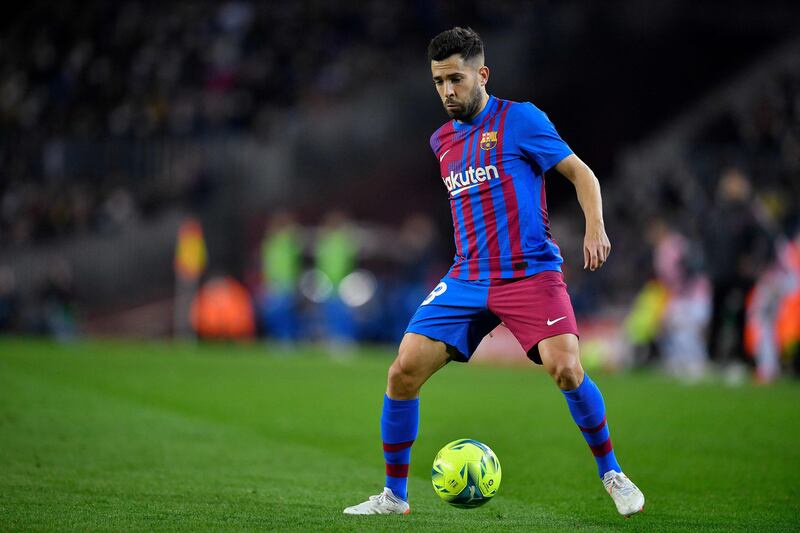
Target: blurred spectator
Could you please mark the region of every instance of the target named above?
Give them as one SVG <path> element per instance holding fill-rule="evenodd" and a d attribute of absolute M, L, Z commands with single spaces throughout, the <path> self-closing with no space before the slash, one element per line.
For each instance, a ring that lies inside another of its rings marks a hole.
<path fill-rule="evenodd" d="M 761 383 L 770 383 L 780 375 L 782 354 L 788 366 L 792 365 L 800 340 L 800 231 L 797 231 L 793 240 L 784 240 L 779 246 L 777 257 L 759 277 L 754 288 L 748 296 L 745 344 L 747 351 L 755 360 L 757 381 Z"/>
<path fill-rule="evenodd" d="M 690 243 L 686 237 L 670 226 L 662 219 L 655 219 L 650 224 L 647 231 L 647 241 L 653 251 L 653 268 L 656 276 L 670 292 L 678 292 L 686 285 L 689 274 L 687 264 L 691 259 Z"/>
<path fill-rule="evenodd" d="M 186 216 L 178 229 L 173 265 L 175 273 L 175 288 L 173 302 L 173 336 L 180 338 L 190 338 L 193 334 L 190 324 L 190 313 L 191 303 L 199 288 L 200 279 L 205 271 L 208 260 L 203 229 L 200 220 L 193 216 Z"/>
<path fill-rule="evenodd" d="M 705 256 L 712 287 L 712 307 L 711 322 L 708 335 L 708 353 L 712 359 L 723 362 L 744 360 L 743 339 L 745 320 L 745 297 L 761 271 L 770 246 L 768 238 L 756 218 L 752 204 L 750 183 L 742 170 L 736 167 L 729 167 L 723 171 L 717 188 L 715 204 L 711 208 L 703 227 Z"/>
<path fill-rule="evenodd" d="M 323 305 L 323 309 L 326 337 L 335 345 L 346 345 L 354 341 L 357 335 L 355 318 L 352 310 L 342 299 L 339 292 L 342 281 L 354 271 L 357 262 L 358 246 L 349 218 L 343 211 L 330 211 L 324 218 L 315 247 L 315 261 L 317 270 L 329 280 L 332 290 Z"/>
<path fill-rule="evenodd" d="M 293 215 L 285 210 L 274 214 L 268 224 L 261 245 L 262 289 L 259 302 L 262 329 L 268 336 L 284 342 L 293 341 L 298 338 L 300 331 L 298 311 L 297 292 L 302 263 L 302 252 L 303 248 L 299 229 Z"/>
<path fill-rule="evenodd" d="M 655 361 L 659 355 L 657 342 L 661 329 L 664 315 L 669 298 L 669 294 L 665 286 L 660 282 L 654 279 L 646 282 L 635 296 L 623 325 L 626 339 L 630 344 L 632 351 L 633 363 L 639 365 L 649 364 Z"/>
<path fill-rule="evenodd" d="M 653 247 L 654 270 L 657 278 L 665 289 L 667 297 L 660 328 L 659 341 L 659 351 L 665 368 L 669 373 L 685 379 L 695 380 L 704 376 L 708 359 L 704 337 L 710 314 L 710 286 L 707 278 L 696 271 L 693 260 L 697 253 L 689 240 L 660 218 L 651 223 L 648 233 L 648 240 Z"/>
<path fill-rule="evenodd" d="M 775 333 L 779 350 L 788 367 L 793 371 L 796 376 L 800 376 L 800 225 L 795 230 L 794 239 L 786 244 L 781 255 L 781 261 L 788 274 L 785 292 L 781 295 L 781 299 L 777 312 Z"/>
<path fill-rule="evenodd" d="M 114 234 L 123 230 L 133 223 L 138 216 L 135 199 L 127 187 L 121 186 L 111 191 L 102 203 L 99 209 L 97 224 L 98 232 L 109 234 Z"/>

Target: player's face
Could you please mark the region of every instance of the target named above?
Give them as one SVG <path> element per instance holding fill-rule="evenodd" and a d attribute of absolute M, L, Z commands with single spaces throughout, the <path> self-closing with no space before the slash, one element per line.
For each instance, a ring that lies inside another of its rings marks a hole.
<path fill-rule="evenodd" d="M 484 66 L 481 57 L 465 62 L 462 56 L 457 53 L 441 61 L 431 61 L 431 67 L 433 80 L 444 107 L 449 116 L 457 120 L 469 120 L 479 112 L 483 99 L 484 87 L 488 79 L 488 68 Z"/>

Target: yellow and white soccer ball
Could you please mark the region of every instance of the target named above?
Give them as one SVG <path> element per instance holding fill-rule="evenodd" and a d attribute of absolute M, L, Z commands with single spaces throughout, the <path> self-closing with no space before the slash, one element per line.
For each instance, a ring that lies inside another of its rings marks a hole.
<path fill-rule="evenodd" d="M 444 446 L 435 457 L 432 470 L 432 482 L 434 490 L 441 499 L 454 506 L 462 508 L 473 508 L 483 505 L 496 495 L 501 482 L 501 466 L 494 452 L 487 445 L 472 439 L 459 439 Z"/>

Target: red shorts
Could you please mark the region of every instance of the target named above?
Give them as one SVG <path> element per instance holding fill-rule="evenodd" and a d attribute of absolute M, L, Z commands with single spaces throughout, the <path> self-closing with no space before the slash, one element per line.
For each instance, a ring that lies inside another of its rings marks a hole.
<path fill-rule="evenodd" d="M 489 290 L 488 309 L 500 319 L 520 343 L 530 359 L 538 364 L 542 363 L 536 346 L 541 340 L 558 335 L 569 333 L 579 336 L 577 324 L 562 272 L 547 271 L 519 280 L 493 280 Z"/>

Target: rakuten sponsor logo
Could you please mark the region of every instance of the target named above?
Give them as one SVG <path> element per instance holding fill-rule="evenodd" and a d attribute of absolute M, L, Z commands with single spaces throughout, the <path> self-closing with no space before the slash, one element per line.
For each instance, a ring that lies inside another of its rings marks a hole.
<path fill-rule="evenodd" d="M 455 196 L 461 192 L 476 186 L 485 181 L 496 179 L 500 176 L 497 169 L 494 165 L 490 165 L 483 167 L 475 168 L 471 166 L 466 170 L 458 173 L 450 172 L 449 176 L 442 176 L 443 181 L 451 196 Z"/>

